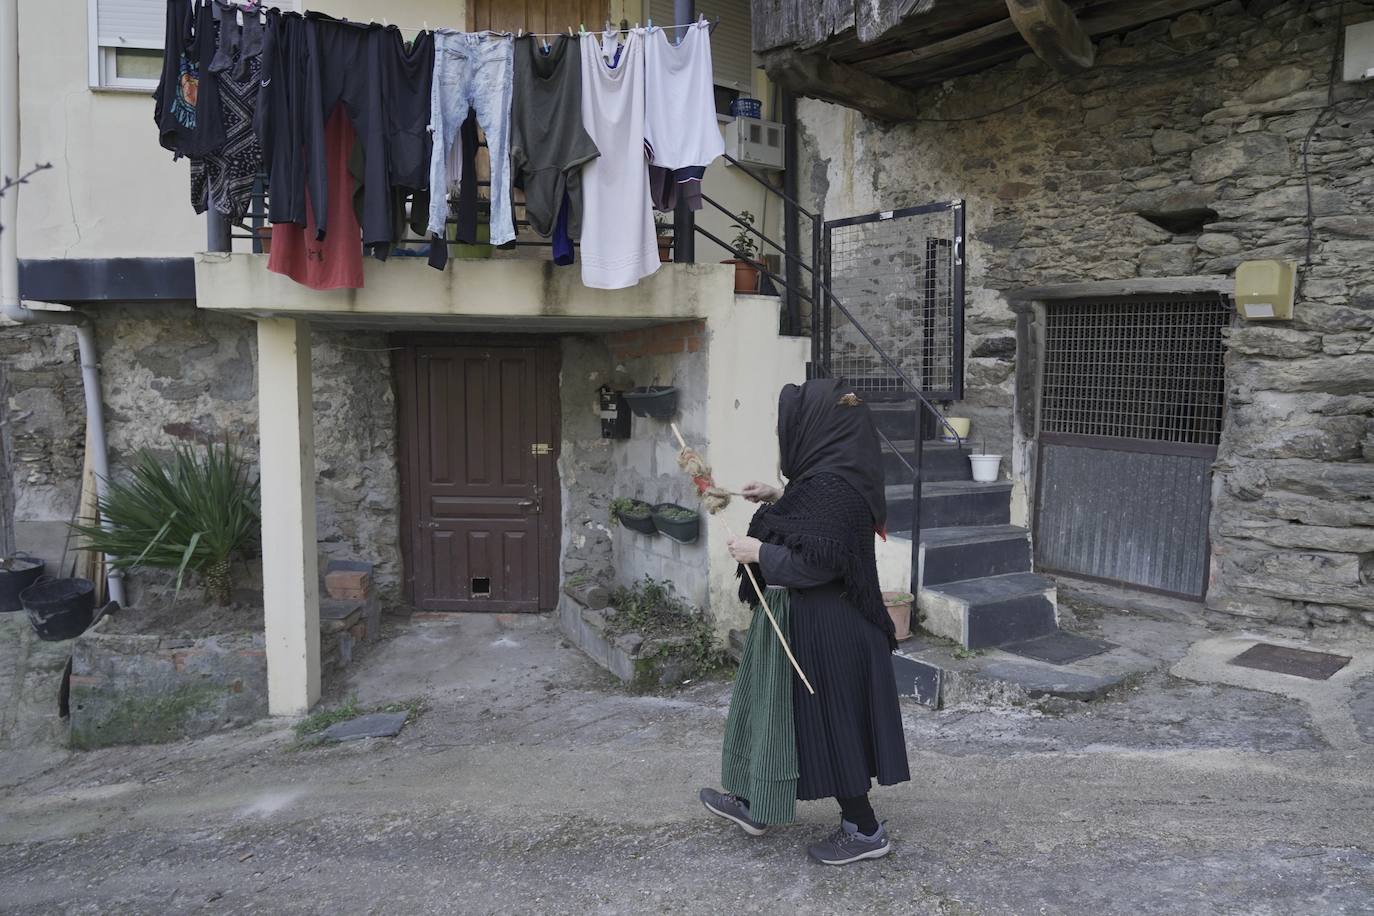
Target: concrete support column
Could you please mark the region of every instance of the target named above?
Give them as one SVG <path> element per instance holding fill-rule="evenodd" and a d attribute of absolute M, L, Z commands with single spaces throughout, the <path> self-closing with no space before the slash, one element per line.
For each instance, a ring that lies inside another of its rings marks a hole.
<path fill-rule="evenodd" d="M 306 713 L 320 696 L 319 586 L 316 522 L 310 327 L 305 320 L 270 318 L 258 320 L 258 386 L 264 594 L 269 710 L 272 715 L 294 715 Z"/>

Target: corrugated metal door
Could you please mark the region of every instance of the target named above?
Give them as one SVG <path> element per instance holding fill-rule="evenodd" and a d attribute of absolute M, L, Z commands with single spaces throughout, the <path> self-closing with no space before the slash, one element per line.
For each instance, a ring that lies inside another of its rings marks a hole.
<path fill-rule="evenodd" d="M 1231 316 L 1229 302 L 1219 297 L 1173 297 L 1169 298 L 1063 302 L 1047 305 L 1036 497 L 1036 557 L 1040 568 L 1195 598 L 1203 597 L 1207 583 L 1210 476 L 1220 437 L 1225 396 L 1223 330 Z"/>

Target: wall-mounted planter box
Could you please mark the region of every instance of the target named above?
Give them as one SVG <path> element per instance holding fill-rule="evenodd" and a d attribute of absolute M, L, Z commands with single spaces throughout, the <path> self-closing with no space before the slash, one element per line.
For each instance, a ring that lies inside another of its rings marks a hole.
<path fill-rule="evenodd" d="M 624 398 L 629 404 L 632 412 L 637 416 L 661 419 L 669 419 L 677 413 L 678 389 L 674 386 L 650 386 L 648 387 L 639 387 L 624 393 Z"/>
<path fill-rule="evenodd" d="M 671 503 L 663 503 L 653 507 L 653 521 L 658 531 L 671 539 L 685 544 L 694 542 L 699 538 L 700 516 L 696 511 Z"/>
<path fill-rule="evenodd" d="M 646 535 L 652 536 L 658 533 L 653 516 L 653 508 L 650 504 L 637 500 L 630 500 L 630 508 L 616 510 L 616 517 L 620 524 L 630 530 Z"/>

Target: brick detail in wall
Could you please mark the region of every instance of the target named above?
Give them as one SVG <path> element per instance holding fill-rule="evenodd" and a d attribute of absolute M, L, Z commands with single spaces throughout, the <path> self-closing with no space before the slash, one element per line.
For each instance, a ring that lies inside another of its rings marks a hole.
<path fill-rule="evenodd" d="M 614 359 L 620 361 L 645 357 L 699 352 L 702 348 L 705 338 L 705 321 L 678 322 L 639 329 L 616 332 L 608 336 L 608 344 Z"/>

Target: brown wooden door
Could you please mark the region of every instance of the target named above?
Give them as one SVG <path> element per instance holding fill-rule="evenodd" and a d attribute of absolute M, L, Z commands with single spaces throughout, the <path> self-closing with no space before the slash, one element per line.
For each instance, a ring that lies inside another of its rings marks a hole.
<path fill-rule="evenodd" d="M 408 575 L 414 604 L 422 610 L 465 611 L 535 611 L 554 607 L 560 520 L 557 476 L 557 381 L 556 351 L 543 347 L 471 347 L 419 345 L 407 351 L 402 374 L 402 409 L 410 442 L 405 463 L 409 537 Z"/>
<path fill-rule="evenodd" d="M 576 30 L 584 25 L 588 32 L 600 33 L 609 15 L 610 3 L 606 0 L 469 0 L 467 7 L 468 27 L 470 31 L 488 30 L 515 32 L 521 30 L 538 33 L 564 32 L 569 28 Z"/>

